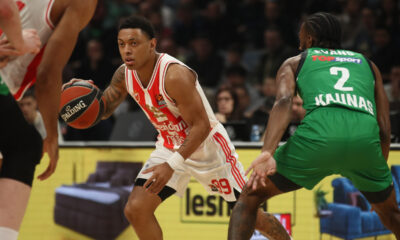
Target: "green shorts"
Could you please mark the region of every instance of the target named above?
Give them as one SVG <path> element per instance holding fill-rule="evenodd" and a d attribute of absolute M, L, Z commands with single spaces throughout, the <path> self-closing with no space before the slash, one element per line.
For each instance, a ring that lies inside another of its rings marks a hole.
<path fill-rule="evenodd" d="M 8 95 L 9 93 L 8 87 L 6 85 L 4 81 L 3 82 L 0 76 L 0 95 Z"/>
<path fill-rule="evenodd" d="M 382 154 L 379 136 L 379 128 L 375 118 L 366 114 L 342 108 L 325 107 L 315 110 L 306 117 L 293 136 L 289 139 L 287 143 L 278 148 L 274 156 L 277 162 L 277 171 L 282 175 L 299 185 L 308 189 L 311 189 L 325 177 L 334 174 L 339 174 L 350 179 L 358 190 L 366 192 L 377 192 L 386 189 L 392 182 L 391 174 L 385 159 Z"/>

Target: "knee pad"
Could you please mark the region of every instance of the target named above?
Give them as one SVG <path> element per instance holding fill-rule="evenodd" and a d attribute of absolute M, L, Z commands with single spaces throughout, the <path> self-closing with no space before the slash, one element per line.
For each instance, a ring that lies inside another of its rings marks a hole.
<path fill-rule="evenodd" d="M 33 179 L 36 166 L 40 161 L 43 151 L 43 143 L 42 139 L 40 135 L 33 126 L 29 131 L 24 132 L 24 137 L 19 140 L 18 144 L 12 144 L 15 145 L 2 150 L 3 158 L 3 162 L 2 166 L 0 170 L 0 178 L 8 178 L 16 180 L 26 184 L 29 186 L 32 186 Z"/>
<path fill-rule="evenodd" d="M 0 239 L 5 240 L 17 240 L 18 236 L 18 232 L 10 228 L 2 227 L 0 225 Z"/>

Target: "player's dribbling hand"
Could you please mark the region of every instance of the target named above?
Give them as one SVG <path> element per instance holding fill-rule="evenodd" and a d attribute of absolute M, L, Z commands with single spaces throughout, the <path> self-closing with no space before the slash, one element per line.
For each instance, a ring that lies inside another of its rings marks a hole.
<path fill-rule="evenodd" d="M 61 90 L 63 91 L 65 87 L 77 82 L 82 81 L 87 81 L 93 84 L 94 84 L 93 80 L 87 80 L 75 78 L 72 78 L 69 82 L 65 83 L 62 85 L 62 89 Z"/>
<path fill-rule="evenodd" d="M 38 179 L 43 180 L 44 180 L 50 177 L 54 172 L 56 168 L 59 156 L 58 145 L 58 138 L 56 137 L 49 138 L 47 137 L 43 142 L 43 146 L 44 152 L 47 152 L 49 159 L 49 164 L 47 168 L 42 174 L 38 176 Z"/>
<path fill-rule="evenodd" d="M 144 174 L 148 173 L 153 172 L 153 175 L 145 182 L 144 186 L 146 190 L 154 194 L 158 194 L 165 186 L 166 184 L 172 176 L 172 175 L 174 171 L 170 166 L 168 163 L 163 163 L 149 168 L 143 171 L 142 173 Z"/>
<path fill-rule="evenodd" d="M 248 187 L 252 187 L 253 191 L 254 190 L 256 189 L 259 182 L 265 187 L 266 185 L 265 180 L 268 175 L 273 175 L 276 171 L 276 162 L 275 160 L 269 152 L 262 152 L 251 164 L 249 168 L 246 171 L 245 175 L 249 175 L 248 174 L 252 169 L 253 171 L 247 183 Z"/>

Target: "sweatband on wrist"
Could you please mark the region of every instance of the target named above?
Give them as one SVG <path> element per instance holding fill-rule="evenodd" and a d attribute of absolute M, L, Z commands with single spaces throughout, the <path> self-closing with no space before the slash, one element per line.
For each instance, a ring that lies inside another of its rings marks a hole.
<path fill-rule="evenodd" d="M 181 153 L 175 152 L 171 155 L 171 156 L 167 161 L 167 162 L 170 166 L 171 168 L 175 170 L 180 166 L 183 164 L 185 159 L 179 154 Z"/>
<path fill-rule="evenodd" d="M 4 227 L 0 227 L 0 236 L 2 240 L 17 240 L 18 236 L 18 232 L 13 229 Z"/>

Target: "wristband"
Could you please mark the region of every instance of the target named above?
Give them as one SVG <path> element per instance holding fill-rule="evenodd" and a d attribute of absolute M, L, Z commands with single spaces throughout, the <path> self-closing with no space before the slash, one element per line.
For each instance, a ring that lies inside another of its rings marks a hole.
<path fill-rule="evenodd" d="M 175 170 L 180 166 L 183 164 L 185 159 L 181 156 L 179 152 L 174 152 L 171 157 L 167 160 L 167 162 L 172 169 Z"/>

